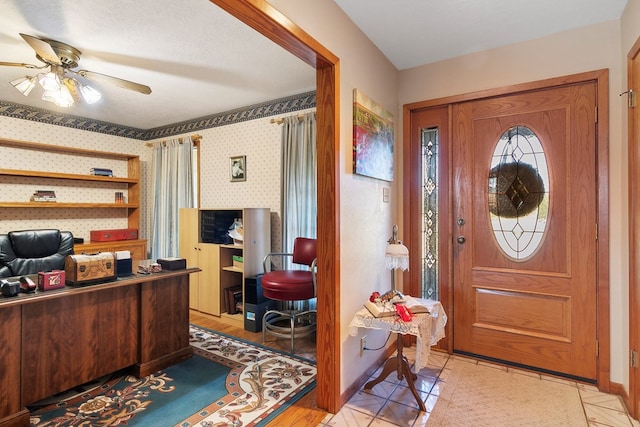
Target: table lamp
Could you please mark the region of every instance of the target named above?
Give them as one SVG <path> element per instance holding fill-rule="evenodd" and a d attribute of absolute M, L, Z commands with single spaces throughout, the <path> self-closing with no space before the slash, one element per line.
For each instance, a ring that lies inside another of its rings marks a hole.
<path fill-rule="evenodd" d="M 388 245 L 386 249 L 385 259 L 386 261 L 386 268 L 391 270 L 391 290 L 395 292 L 395 270 L 400 269 L 404 271 L 409 269 L 409 253 L 408 249 L 397 237 L 398 227 L 394 224 L 392 236 L 388 241 Z"/>

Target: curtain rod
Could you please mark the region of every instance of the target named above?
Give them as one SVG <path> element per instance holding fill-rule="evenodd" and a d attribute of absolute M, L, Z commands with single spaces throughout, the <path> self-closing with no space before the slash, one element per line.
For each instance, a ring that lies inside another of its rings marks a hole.
<path fill-rule="evenodd" d="M 195 134 L 190 137 L 195 146 L 199 144 L 202 137 L 202 136 L 198 134 Z M 153 147 L 154 144 L 152 143 L 146 143 L 145 145 L 148 147 Z M 182 138 L 179 138 L 179 142 L 182 143 Z M 166 144 L 166 141 L 162 141 L 162 144 Z"/>
<path fill-rule="evenodd" d="M 278 125 L 283 123 L 285 119 L 285 117 L 281 117 L 279 118 L 272 118 L 270 121 L 271 124 L 278 124 Z M 298 119 L 300 122 L 303 118 L 304 120 L 304 114 L 301 113 L 296 116 Z"/>

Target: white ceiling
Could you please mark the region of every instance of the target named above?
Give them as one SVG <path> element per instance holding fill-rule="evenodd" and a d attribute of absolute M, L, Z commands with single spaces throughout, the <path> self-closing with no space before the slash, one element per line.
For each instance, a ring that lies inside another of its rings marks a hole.
<path fill-rule="evenodd" d="M 334 0 L 351 19 L 397 68 L 401 70 L 466 54 L 537 38 L 567 30 L 620 18 L 627 0 L 395 0 Z"/>
<path fill-rule="evenodd" d="M 79 1 L 75 0 L 0 0 L 0 61 L 39 64 L 31 47 L 20 37 L 19 32 L 66 42 L 83 52 L 78 67 L 148 85 L 152 90 L 150 96 L 104 84 L 90 83 L 104 94 L 99 103 L 88 105 L 75 104 L 66 110 L 40 99 L 43 90 L 38 87 L 26 98 L 8 83 L 24 75 L 36 75 L 38 70 L 14 67 L 0 67 L 0 100 L 26 105 L 143 129 L 163 126 L 309 91 L 315 90 L 315 70 L 311 67 L 206 0 L 177 1 L 163 0 Z"/>
<path fill-rule="evenodd" d="M 153 93 L 146 95 L 99 83 L 92 84 L 103 93 L 100 103 L 62 109 L 41 99 L 37 88 L 26 98 L 8 83 L 24 75 L 34 75 L 38 71 L 15 67 L 0 67 L 0 100 L 36 107 L 142 129 L 150 129 L 306 92 L 315 89 L 315 70 L 206 0 L 192 0 L 188 3 L 171 0 L 80 1 L 76 0 L 0 0 L 0 61 L 39 64 L 32 49 L 18 34 L 22 33 L 58 40 L 72 45 L 82 51 L 79 68 L 110 75 L 150 86 Z M 394 64 L 399 70 L 472 52 L 509 44 L 595 23 L 619 18 L 628 0 L 334 0 Z"/>

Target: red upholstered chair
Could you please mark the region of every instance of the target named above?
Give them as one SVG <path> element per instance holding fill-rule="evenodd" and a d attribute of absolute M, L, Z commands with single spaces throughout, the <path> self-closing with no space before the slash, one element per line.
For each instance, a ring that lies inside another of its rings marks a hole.
<path fill-rule="evenodd" d="M 314 333 L 316 329 L 316 309 L 301 309 L 304 301 L 316 298 L 316 264 L 317 260 L 316 239 L 297 237 L 294 242 L 293 253 L 271 253 L 266 256 L 263 263 L 264 273 L 261 279 L 263 294 L 266 298 L 282 302 L 286 308 L 279 310 L 268 310 L 263 317 L 263 343 L 267 332 L 275 336 L 290 339 L 291 354 L 294 352 L 294 339 Z M 267 271 L 270 260 L 273 256 L 291 257 L 294 264 L 304 265 L 308 268 L 301 270 L 287 270 Z"/>

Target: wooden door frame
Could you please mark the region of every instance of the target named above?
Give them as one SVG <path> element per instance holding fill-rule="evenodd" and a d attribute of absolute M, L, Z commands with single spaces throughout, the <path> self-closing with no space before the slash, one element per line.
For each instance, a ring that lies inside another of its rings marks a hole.
<path fill-rule="evenodd" d="M 640 329 L 637 322 L 640 321 L 640 267 L 637 260 L 640 255 L 640 210 L 638 200 L 640 196 L 640 147 L 637 142 L 640 137 L 640 109 L 636 108 L 628 108 L 628 159 L 629 175 L 628 179 L 629 185 L 629 262 L 629 351 L 640 352 Z M 622 396 L 627 400 L 626 405 L 631 415 L 636 419 L 640 414 L 640 373 L 637 368 L 630 367 L 629 376 L 629 396 Z M 640 54 L 640 38 L 638 38 L 627 55 L 627 89 L 640 90 L 640 70 L 636 70 L 633 64 L 633 59 Z"/>
<path fill-rule="evenodd" d="M 339 161 L 340 148 L 339 141 L 339 59 L 271 5 L 263 0 L 209 0 L 218 6 L 316 69 L 317 176 L 317 200 L 318 270 L 317 274 L 318 290 L 317 298 L 318 322 L 316 335 L 317 349 L 317 372 L 316 383 L 318 407 L 335 414 L 341 406 L 340 393 L 340 297 L 339 238 L 340 234 Z"/>
<path fill-rule="evenodd" d="M 599 349 L 597 361 L 597 381 L 600 391 L 611 392 L 610 371 L 610 309 L 609 246 L 609 101 L 608 69 L 587 72 L 474 92 L 407 104 L 403 105 L 403 161 L 405 165 L 411 165 L 410 153 L 411 133 L 411 116 L 414 111 L 437 107 L 450 106 L 456 103 L 471 101 L 574 84 L 592 82 L 596 84 L 597 118 L 596 122 L 597 218 L 598 226 L 596 287 L 597 297 L 597 337 Z M 443 293 L 447 298 L 441 301 L 447 313 L 449 319 L 453 319 L 453 268 L 451 264 L 440 269 L 447 279 Z M 447 233 L 443 238 L 448 244 L 446 258 L 452 260 L 454 242 L 452 208 L 452 199 L 450 196 L 445 206 L 440 206 L 442 216 L 449 215 Z M 403 191 L 403 206 L 411 206 L 421 191 L 405 184 Z M 403 280 L 406 284 L 411 270 L 420 270 L 419 251 L 410 251 L 410 270 L 404 273 Z M 405 167 L 403 171 L 403 183 L 417 182 L 416 174 L 420 174 L 420 169 Z M 451 353 L 453 349 L 453 325 L 450 321 L 446 327 L 446 333 L 449 338 L 446 349 Z M 412 246 L 417 243 L 412 240 L 419 239 L 420 233 L 404 233 L 404 243 Z M 444 167 L 448 167 L 449 194 L 453 191 L 453 172 L 451 168 L 451 155 Z M 403 213 L 403 224 L 410 224 L 410 209 L 405 209 Z M 449 117 L 449 132 L 452 125 Z"/>

